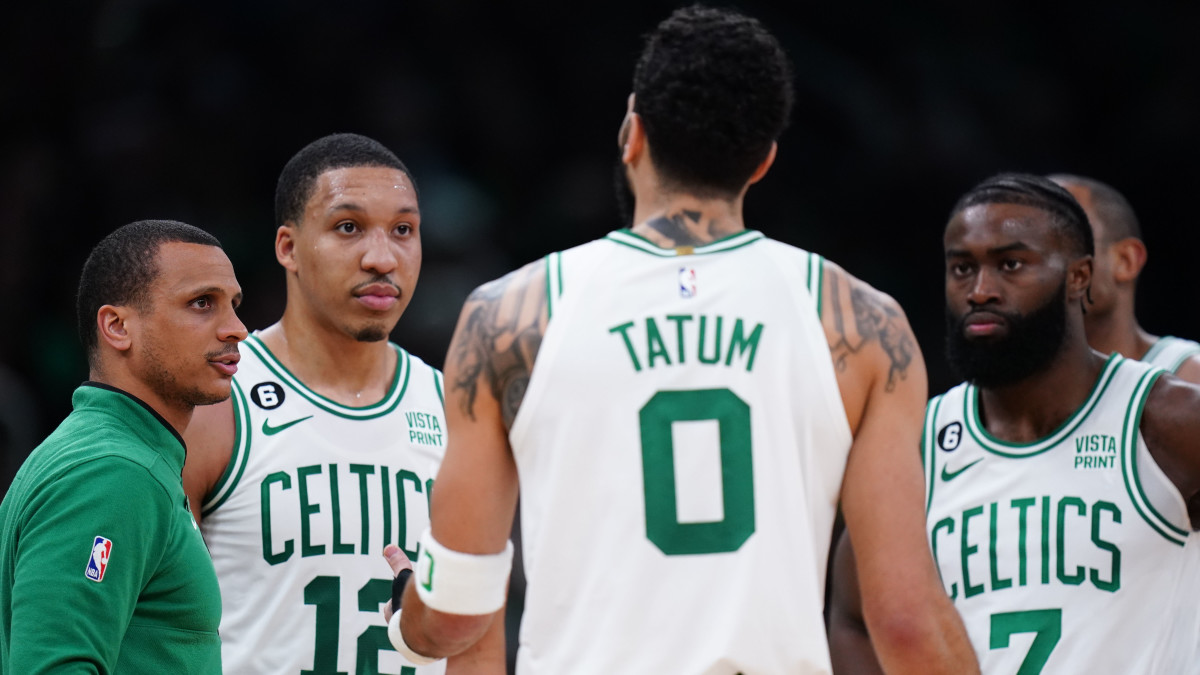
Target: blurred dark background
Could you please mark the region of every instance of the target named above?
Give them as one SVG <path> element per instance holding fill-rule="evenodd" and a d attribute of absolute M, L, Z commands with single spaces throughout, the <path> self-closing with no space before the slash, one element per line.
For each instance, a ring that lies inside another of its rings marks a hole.
<path fill-rule="evenodd" d="M 471 288 L 517 265 L 618 228 L 611 178 L 618 128 L 641 38 L 676 4 L 626 1 L 520 4 L 450 1 L 277 1 L 181 3 L 158 0 L 111 0 L 103 2 L 26 3 L 6 11 L 0 45 L 0 318 L 0 491 L 32 447 L 69 412 L 70 392 L 87 374 L 75 333 L 73 298 L 80 268 L 91 245 L 116 226 L 141 218 L 176 218 L 210 230 L 223 241 L 246 291 L 243 318 L 252 329 L 272 323 L 283 310 L 283 275 L 274 260 L 272 199 L 277 172 L 296 150 L 323 134 L 348 130 L 372 136 L 397 151 L 421 186 L 425 261 L 417 294 L 393 339 L 438 367 L 460 305 Z M 1190 272 L 1200 237 L 1188 216 L 1200 149 L 1200 49 L 1195 48 L 1200 4 L 1050 5 L 744 2 L 736 4 L 776 32 L 796 64 L 797 107 L 774 169 L 746 200 L 748 224 L 776 238 L 822 253 L 897 298 L 907 310 L 929 363 L 933 393 L 954 384 L 942 358 L 941 228 L 957 195 L 997 170 L 1082 173 L 1109 182 L 1125 193 L 1141 216 L 1151 257 L 1140 291 L 1142 321 L 1151 332 L 1200 337 Z"/>

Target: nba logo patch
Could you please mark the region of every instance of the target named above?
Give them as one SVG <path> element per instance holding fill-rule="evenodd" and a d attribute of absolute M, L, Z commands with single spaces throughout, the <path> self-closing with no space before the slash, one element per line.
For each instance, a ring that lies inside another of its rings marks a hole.
<path fill-rule="evenodd" d="M 678 273 L 678 287 L 681 298 L 692 298 L 697 294 L 696 272 L 693 268 L 681 267 Z"/>
<path fill-rule="evenodd" d="M 99 582 L 103 580 L 105 572 L 110 555 L 112 546 L 112 541 L 101 536 L 96 536 L 92 548 L 90 557 L 85 572 L 85 576 L 89 579 L 93 581 Z"/>

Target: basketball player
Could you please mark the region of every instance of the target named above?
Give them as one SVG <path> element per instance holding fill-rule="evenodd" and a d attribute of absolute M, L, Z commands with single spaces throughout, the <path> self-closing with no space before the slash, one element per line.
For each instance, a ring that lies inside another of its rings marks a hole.
<path fill-rule="evenodd" d="M 242 297 L 232 266 L 216 239 L 207 233 L 177 221 L 137 221 L 113 231 L 92 250 L 81 274 L 77 304 L 80 336 L 88 356 L 90 378 L 73 393 L 73 412 L 25 461 L 0 506 L 0 673 L 158 673 L 218 675 L 222 672 L 220 636 L 221 603 L 217 579 L 179 481 L 186 451 L 180 432 L 187 427 L 195 407 L 227 399 L 246 329 L 234 312 Z"/>
<path fill-rule="evenodd" d="M 218 574 L 225 608 L 221 629 L 226 670 L 238 673 L 416 673 L 391 649 L 378 607 L 390 597 L 391 574 L 377 556 L 391 542 L 415 558 L 417 537 L 428 524 L 428 501 L 446 440 L 440 373 L 386 339 L 412 297 L 421 265 L 420 220 L 417 191 L 408 169 L 392 152 L 374 140 L 350 133 L 320 138 L 297 153 L 284 167 L 277 185 L 275 254 L 286 273 L 287 303 L 281 321 L 247 338 L 231 402 L 199 411 L 188 433 L 189 455 L 184 478 Z"/>
<path fill-rule="evenodd" d="M 1146 332 L 1138 323 L 1135 311 L 1135 290 L 1137 279 L 1147 259 L 1146 247 L 1142 241 L 1139 221 L 1127 200 L 1112 187 L 1094 179 L 1057 173 L 1048 177 L 1072 193 L 1086 213 L 1094 234 L 1096 252 L 1090 302 L 1085 315 L 1085 326 L 1089 343 L 1097 350 L 1106 354 L 1114 352 L 1158 366 L 1190 382 L 1200 383 L 1200 343 L 1174 337 L 1157 337 Z"/>
<path fill-rule="evenodd" d="M 733 12 L 695 7 L 678 10 L 650 35 L 634 76 L 634 92 L 618 136 L 621 158 L 635 198 L 634 227 L 540 260 L 477 290 L 466 303 L 447 357 L 449 445 L 434 497 L 432 531 L 424 534 L 416 572 L 389 629 L 398 648 L 429 657 L 458 653 L 496 622 L 512 555 L 508 535 L 520 480 L 527 590 L 518 655 L 519 673 L 826 673 L 831 668 L 820 616 L 830 533 L 840 495 L 851 532 L 861 548 L 868 621 L 881 640 L 883 660 L 896 672 L 974 673 L 974 662 L 961 625 L 938 583 L 924 536 L 917 443 L 926 382 L 923 361 L 903 313 L 894 301 L 814 254 L 774 241 L 744 226 L 743 194 L 769 170 L 792 103 L 790 68 L 776 40 L 756 21 Z M 405 561 L 389 549 L 398 572 Z"/>
<path fill-rule="evenodd" d="M 963 616 L 984 673 L 1190 673 L 1200 625 L 1194 608 L 1200 574 L 1195 531 L 1200 509 L 1200 389 L 1149 364 L 1091 350 L 1085 337 L 1083 309 L 1091 274 L 1093 237 L 1081 207 L 1064 189 L 1049 180 L 1025 174 L 1003 174 L 982 182 L 958 201 L 945 232 L 948 359 L 966 382 L 929 401 L 922 449 L 926 468 L 929 536 L 946 589 Z M 836 635 L 850 624 L 832 621 L 833 642 L 840 673 L 871 672 L 862 644 Z"/>

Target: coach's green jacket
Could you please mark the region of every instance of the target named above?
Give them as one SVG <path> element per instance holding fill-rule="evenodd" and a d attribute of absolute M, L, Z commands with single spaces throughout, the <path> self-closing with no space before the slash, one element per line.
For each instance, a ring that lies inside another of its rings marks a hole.
<path fill-rule="evenodd" d="M 38 673 L 217 674 L 221 673 L 219 629 L 221 606 L 218 584 L 208 552 L 187 505 L 180 476 L 185 456 L 184 442 L 169 424 L 139 399 L 117 389 L 89 382 L 74 391 L 72 414 L 27 458 L 0 506 L 0 674 L 31 675 Z"/>

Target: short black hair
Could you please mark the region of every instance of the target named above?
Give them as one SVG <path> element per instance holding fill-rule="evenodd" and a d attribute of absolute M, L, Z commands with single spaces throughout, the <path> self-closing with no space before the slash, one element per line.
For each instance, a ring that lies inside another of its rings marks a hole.
<path fill-rule="evenodd" d="M 1057 183 L 1067 183 L 1081 186 L 1089 192 L 1094 209 L 1106 226 L 1106 234 L 1114 241 L 1126 238 L 1142 239 L 1142 231 L 1137 217 L 1132 207 L 1125 197 L 1112 186 L 1092 178 L 1070 174 L 1054 174 L 1047 177 Z"/>
<path fill-rule="evenodd" d="M 98 310 L 105 305 L 145 308 L 149 299 L 149 289 L 159 274 L 158 253 L 160 245 L 176 242 L 206 245 L 222 248 L 219 240 L 204 230 L 178 221 L 168 220 L 141 220 L 122 226 L 105 237 L 91 250 L 81 273 L 76 302 L 79 336 L 89 360 L 93 365 L 98 342 L 96 319 Z"/>
<path fill-rule="evenodd" d="M 756 20 L 733 11 L 695 5 L 677 10 L 648 35 L 633 76 L 634 110 L 641 118 L 650 147 L 651 157 L 668 190 L 682 190 L 702 196 L 734 197 L 741 190 L 788 124 L 794 97 L 791 65 L 777 40 Z"/>
<path fill-rule="evenodd" d="M 299 224 L 317 178 L 326 171 L 352 167 L 389 167 L 400 171 L 408 177 L 416 192 L 416 181 L 402 161 L 389 149 L 374 139 L 351 133 L 339 133 L 325 136 L 307 145 L 293 156 L 284 167 L 278 180 L 275 195 L 275 207 L 276 225 L 281 226 L 291 221 Z"/>
<path fill-rule="evenodd" d="M 1080 205 L 1066 189 L 1044 177 L 1023 173 L 1001 173 L 986 179 L 973 187 L 958 200 L 951 212 L 951 217 L 972 206 L 983 204 L 1017 204 L 1035 207 L 1050 214 L 1055 225 L 1061 228 L 1075 246 L 1078 255 L 1094 255 L 1094 236 L 1086 214 Z"/>

